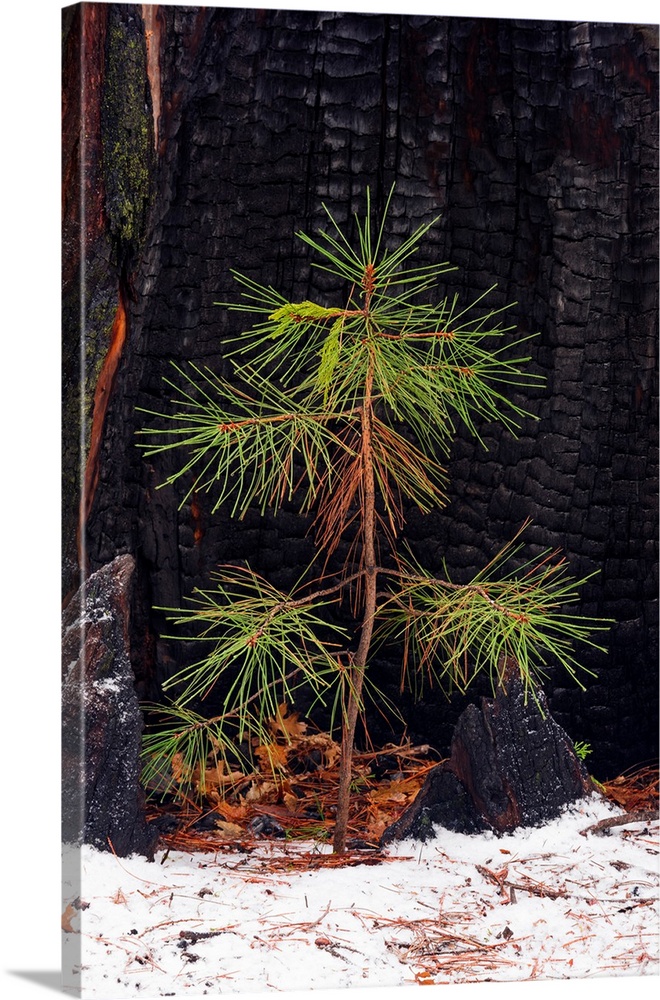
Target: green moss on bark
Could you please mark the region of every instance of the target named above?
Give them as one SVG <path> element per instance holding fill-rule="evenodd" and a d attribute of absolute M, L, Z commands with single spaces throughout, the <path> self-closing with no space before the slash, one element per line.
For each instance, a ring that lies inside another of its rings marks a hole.
<path fill-rule="evenodd" d="M 106 210 L 110 229 L 115 241 L 122 250 L 136 249 L 143 240 L 152 192 L 153 144 L 153 124 L 150 93 L 146 65 L 146 48 L 141 18 L 123 16 L 120 10 L 110 12 L 108 22 L 106 72 L 102 112 L 103 169 L 106 191 Z"/>

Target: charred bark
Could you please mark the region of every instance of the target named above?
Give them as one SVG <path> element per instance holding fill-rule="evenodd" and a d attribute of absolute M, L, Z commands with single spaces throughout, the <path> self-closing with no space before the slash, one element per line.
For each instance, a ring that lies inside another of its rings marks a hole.
<path fill-rule="evenodd" d="M 499 834 L 511 832 L 519 827 L 534 826 L 557 817 L 566 805 L 594 792 L 595 788 L 584 766 L 576 756 L 571 740 L 551 716 L 541 691 L 536 701 L 524 689 L 519 678 L 514 678 L 491 699 L 482 699 L 480 709 L 473 705 L 467 707 L 456 724 L 451 746 L 451 756 L 431 771 L 418 795 L 401 817 L 384 832 L 382 842 L 411 838 L 424 840 L 433 835 L 435 825 L 464 834 L 492 830 Z"/>
<path fill-rule="evenodd" d="M 449 259 L 462 269 L 448 278 L 446 291 L 471 297 L 498 282 L 492 304 L 515 301 L 509 322 L 541 336 L 529 344 L 535 369 L 547 376 L 547 388 L 522 401 L 539 413 L 515 441 L 495 427 L 480 427 L 488 451 L 460 432 L 449 465 L 452 503 L 446 512 L 408 519 L 407 539 L 434 571 L 446 560 L 455 579 L 467 579 L 531 516 L 530 547 L 565 549 L 575 575 L 601 570 L 584 591 L 583 613 L 616 619 L 607 653 L 584 661 L 599 677 L 581 694 L 550 672 L 548 704 L 564 729 L 594 745 L 593 770 L 605 776 L 657 753 L 657 345 L 658 39 L 656 26 L 179 7 L 84 4 L 81 19 L 106 16 L 131 44 L 131 73 L 142 81 L 142 111 L 126 140 L 141 150 L 143 124 L 153 139 L 148 194 L 140 175 L 129 185 L 138 224 L 132 232 L 122 219 L 119 183 L 109 183 L 109 157 L 108 129 L 116 128 L 107 83 L 120 58 L 105 27 L 103 45 L 86 48 L 89 202 L 86 234 L 72 242 L 89 262 L 83 309 L 89 329 L 102 332 L 82 380 L 90 407 L 122 299 L 126 334 L 100 422 L 94 489 L 85 520 L 84 549 L 91 572 L 126 551 L 137 559 L 131 647 L 140 696 L 158 697 L 161 682 L 189 658 L 189 649 L 160 637 L 168 630 L 156 607 L 178 607 L 222 560 L 246 560 L 284 587 L 312 557 L 306 525 L 286 509 L 277 520 L 251 513 L 238 528 L 223 510 L 212 518 L 204 493 L 181 505 L 190 484 L 157 489 L 172 470 L 165 458 L 153 467 L 135 448 L 136 406 L 159 410 L 168 403 L 162 379 L 173 361 L 223 368 L 223 340 L 234 331 L 225 313 L 212 304 L 236 296 L 228 271 L 233 267 L 299 301 L 334 293 L 322 271 L 308 272 L 306 252 L 293 234 L 325 226 L 324 200 L 342 222 L 361 206 L 369 184 L 377 207 L 395 180 L 393 242 L 440 212 L 442 222 L 430 235 L 429 260 Z M 445 748 L 465 699 L 455 698 L 439 724 L 437 699 L 429 696 L 415 708 L 398 693 L 399 664 L 379 664 L 373 679 L 404 708 L 412 738 Z M 77 521 L 75 468 L 69 462 L 65 544 L 69 552 Z M 76 371 L 67 381 L 71 454 L 78 445 Z M 77 323 L 79 289 L 72 277 L 66 314 Z M 65 60 L 65 73 L 75 91 L 75 67 Z M 65 591 L 76 584 L 69 558 Z"/>
<path fill-rule="evenodd" d="M 62 625 L 63 702 L 62 708 L 62 821 L 64 842 L 68 844 L 88 843 L 101 850 L 113 850 L 122 857 L 138 852 L 152 857 L 157 836 L 146 823 L 144 792 L 140 784 L 141 766 L 140 752 L 143 722 L 136 695 L 130 657 L 128 632 L 134 559 L 124 554 L 86 579 L 85 588 L 76 594 L 65 609 Z"/>

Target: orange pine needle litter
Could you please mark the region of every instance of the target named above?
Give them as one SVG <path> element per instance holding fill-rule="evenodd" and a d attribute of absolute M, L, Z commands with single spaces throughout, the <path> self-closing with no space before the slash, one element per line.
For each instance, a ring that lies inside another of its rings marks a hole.
<path fill-rule="evenodd" d="M 324 740 L 325 758 L 331 765 L 300 773 L 295 766 L 309 745 L 309 737 L 302 731 L 292 737 L 277 759 L 285 762 L 274 777 L 265 762 L 263 769 L 245 777 L 235 786 L 220 786 L 210 791 L 205 808 L 195 805 L 188 799 L 173 807 L 154 806 L 149 815 L 150 820 L 167 813 L 178 820 L 177 830 L 161 835 L 162 845 L 171 850 L 201 852 L 238 850 L 249 853 L 265 840 L 252 834 L 249 824 L 255 817 L 268 815 L 282 827 L 282 843 L 294 841 L 329 841 L 334 827 L 338 781 L 338 747 L 326 733 L 317 737 Z M 429 771 L 439 763 L 429 746 L 403 745 L 390 744 L 377 751 L 356 753 L 354 760 L 354 784 L 349 825 L 349 851 L 340 858 L 312 852 L 281 859 L 281 864 L 294 868 L 379 863 L 387 859 L 379 850 L 380 836 L 413 800 L 421 788 Z M 658 807 L 659 766 L 644 765 L 599 785 L 603 794 L 622 809 L 631 812 Z M 375 762 L 383 757 L 395 760 L 398 770 L 379 780 L 374 775 Z M 195 823 L 209 815 L 217 815 L 217 828 L 206 831 L 195 829 Z M 544 895 L 544 886 L 516 885 L 517 889 Z"/>

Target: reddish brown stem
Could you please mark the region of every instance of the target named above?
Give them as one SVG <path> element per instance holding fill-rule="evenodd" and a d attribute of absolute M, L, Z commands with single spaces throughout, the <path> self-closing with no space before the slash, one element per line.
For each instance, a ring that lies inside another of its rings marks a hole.
<path fill-rule="evenodd" d="M 374 625 L 377 597 L 377 574 L 375 535 L 376 531 L 375 484 L 372 438 L 373 413 L 372 408 L 374 361 L 372 348 L 366 377 L 361 419 L 362 476 L 361 491 L 361 510 L 362 518 L 361 533 L 364 582 L 363 612 L 359 643 L 350 670 L 350 680 L 343 721 L 337 811 L 333 842 L 334 853 L 341 854 L 346 848 L 354 745 L 357 722 L 361 704 L 364 678 Z M 367 291 L 365 310 L 367 314 L 370 295 Z"/>

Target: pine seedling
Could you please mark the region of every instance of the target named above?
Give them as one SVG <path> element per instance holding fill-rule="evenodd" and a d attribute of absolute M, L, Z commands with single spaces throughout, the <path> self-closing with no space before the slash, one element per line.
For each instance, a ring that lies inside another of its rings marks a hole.
<path fill-rule="evenodd" d="M 245 314 L 252 323 L 229 344 L 230 378 L 192 364 L 167 383 L 174 394 L 168 412 L 143 411 L 162 425 L 140 431 L 146 456 L 175 452 L 180 464 L 162 486 L 186 480 L 182 506 L 194 491 L 209 491 L 215 512 L 222 505 L 239 519 L 250 509 L 276 512 L 283 504 L 297 503 L 300 515 L 312 515 L 317 551 L 326 575 L 303 577 L 290 593 L 280 592 L 249 568 L 221 567 L 213 589 L 197 592 L 185 609 L 169 609 L 172 622 L 196 627 L 196 639 L 212 650 L 165 683 L 173 701 L 157 710 L 171 721 L 145 737 L 146 774 L 161 774 L 176 761 L 179 773 L 202 775 L 206 761 L 267 739 L 266 723 L 304 687 L 314 700 L 329 706 L 341 727 L 341 755 L 334 851 L 345 851 L 356 726 L 364 707 L 365 681 L 376 640 L 403 644 L 405 679 L 425 674 L 463 691 L 479 672 L 489 674 L 494 690 L 505 683 L 503 663 L 515 662 L 525 687 L 533 695 L 548 665 L 561 664 L 580 685 L 582 669 L 573 651 L 575 641 L 596 646 L 591 636 L 607 623 L 565 612 L 586 579 L 573 580 L 560 553 L 544 552 L 519 566 L 520 533 L 466 585 L 439 578 L 399 552 L 399 539 L 409 504 L 425 514 L 446 504 L 448 481 L 444 464 L 460 420 L 478 440 L 483 421 L 497 421 L 514 435 L 531 415 L 512 400 L 516 390 L 541 385 L 542 378 L 528 371 L 527 337 L 516 338 L 502 320 L 504 310 L 485 308 L 486 293 L 464 308 L 455 296 L 440 297 L 439 284 L 447 264 L 415 264 L 415 256 L 434 221 L 419 227 L 393 251 L 386 246 L 385 229 L 391 191 L 379 228 L 374 228 L 368 191 L 365 216 L 355 218 L 356 240 L 352 243 L 326 207 L 329 230 L 299 237 L 316 256 L 315 264 L 341 281 L 347 291 L 340 303 L 290 302 L 273 289 L 234 271 L 242 297 L 220 307 Z M 331 623 L 325 612 L 349 595 L 355 629 Z M 196 709 L 217 688 L 222 690 L 220 711 L 210 719 Z M 346 555 L 337 573 L 326 569 L 344 539 Z"/>

